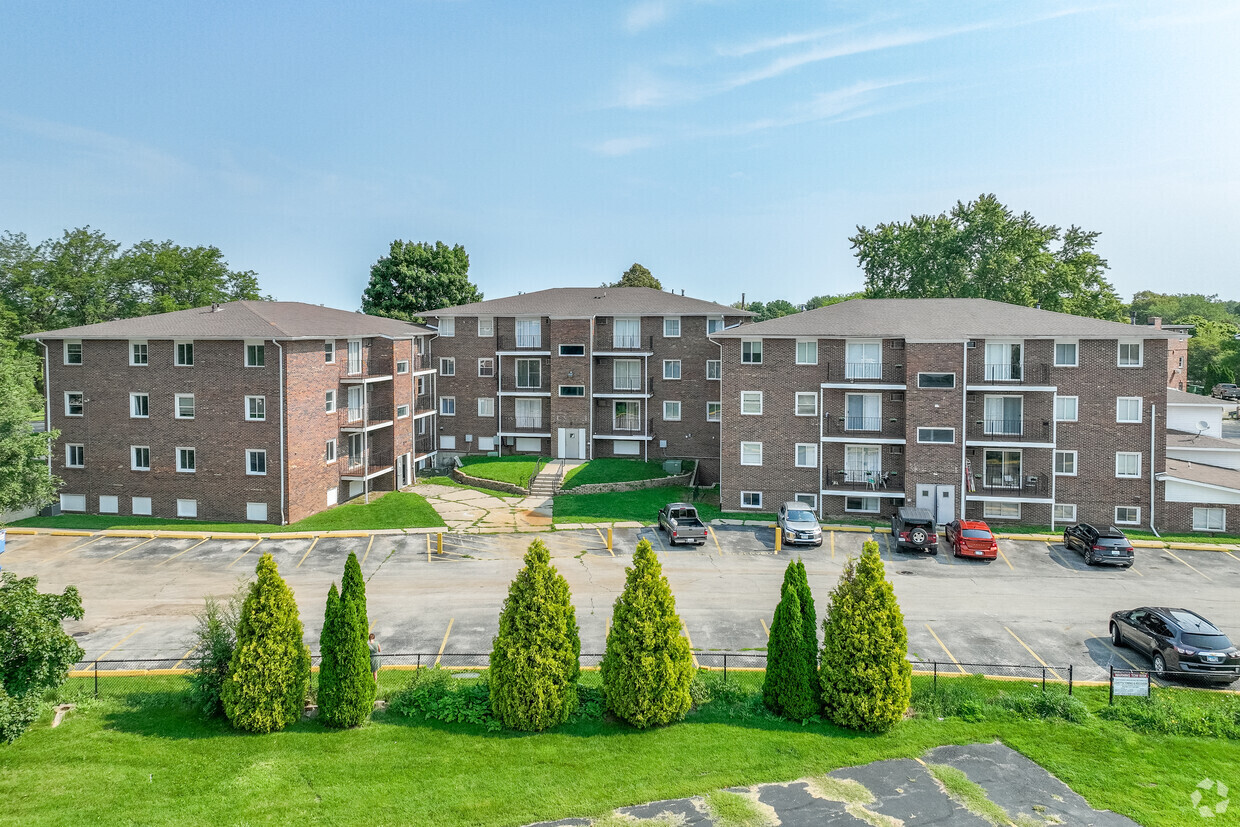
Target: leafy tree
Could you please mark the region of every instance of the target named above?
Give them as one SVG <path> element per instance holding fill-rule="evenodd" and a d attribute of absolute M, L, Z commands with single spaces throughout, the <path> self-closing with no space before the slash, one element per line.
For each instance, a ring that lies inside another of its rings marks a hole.
<path fill-rule="evenodd" d="M 34 392 L 33 379 L 39 365 L 34 360 L 20 358 L 18 349 L 8 342 L 0 341 L 0 513 L 30 506 L 38 508 L 53 502 L 61 481 L 51 475 L 47 462 L 50 443 L 60 436 L 58 432 L 35 433 L 30 424 L 43 418 L 42 407 Z"/>
<path fill-rule="evenodd" d="M 373 710 L 376 688 L 369 664 L 368 629 L 365 589 L 356 555 L 350 551 L 342 579 L 343 587 L 338 594 L 334 582 L 329 592 L 320 647 L 321 655 L 318 700 L 321 721 L 330 726 L 345 727 L 358 726 L 366 720 Z"/>
<path fill-rule="evenodd" d="M 249 584 L 241 584 L 227 601 L 222 602 L 211 596 L 206 597 L 203 610 L 196 615 L 196 626 L 190 643 L 196 658 L 190 677 L 190 699 L 193 706 L 210 718 L 224 715 L 221 694 L 235 647 L 241 609 Z"/>
<path fill-rule="evenodd" d="M 362 295 L 362 309 L 364 313 L 411 321 L 420 320 L 424 314 L 437 309 L 481 301 L 484 296 L 468 278 L 469 256 L 461 245 L 450 247 L 438 241 L 434 244 L 396 240 L 391 243 L 389 254 L 379 259 L 371 268 L 369 282 Z"/>
<path fill-rule="evenodd" d="M 37 716 L 45 693 L 58 688 L 66 678 L 70 667 L 82 657 L 84 650 L 63 630 L 62 621 L 68 617 L 79 621 L 83 616 L 82 602 L 75 586 L 67 586 L 60 595 L 38 592 L 36 577 L 18 578 L 11 572 L 1 572 L 0 577 L 0 741 L 11 742 L 23 733 Z"/>
<path fill-rule="evenodd" d="M 626 586 L 614 606 L 612 627 L 607 639 L 606 652 L 600 669 L 607 706 L 617 716 L 640 728 L 665 724 L 681 719 L 691 706 L 690 685 L 693 673 L 692 657 L 688 642 L 681 633 L 682 623 L 675 610 L 675 601 L 666 578 L 648 540 L 638 542 L 633 559 L 634 566 L 626 568 Z"/>
<path fill-rule="evenodd" d="M 663 290 L 661 282 L 645 267 L 639 263 L 635 263 L 623 273 L 619 281 L 603 286 L 608 287 L 646 287 L 658 290 Z"/>
<path fill-rule="evenodd" d="M 1204 385 L 1208 391 L 1215 384 L 1223 382 L 1234 383 L 1236 376 L 1240 374 L 1240 342 L 1235 339 L 1240 333 L 1240 326 L 1229 321 L 1214 321 L 1198 316 L 1184 317 L 1184 323 L 1194 324 L 1194 333 L 1188 340 L 1188 360 L 1187 373 L 1190 381 Z"/>
<path fill-rule="evenodd" d="M 807 310 L 817 309 L 845 301 L 856 299 L 864 298 L 866 294 L 862 291 L 833 295 L 829 294 L 811 297 L 806 303 L 805 308 Z"/>
<path fill-rule="evenodd" d="M 564 723 L 578 706 L 577 681 L 579 674 L 580 638 L 568 584 L 550 563 L 549 551 L 542 541 L 536 539 L 530 544 L 524 559 L 525 564 L 511 584 L 499 618 L 499 631 L 493 642 L 489 676 L 490 700 L 493 713 L 507 728 L 527 731 L 539 731 Z"/>
<path fill-rule="evenodd" d="M 0 244 L 0 301 L 6 302 L 17 318 L 17 333 L 22 334 L 116 319 L 120 291 L 114 272 L 114 260 L 119 244 L 98 231 L 84 227 L 65 231 L 60 239 L 51 239 L 32 248 L 23 234 L 5 233 Z"/>
<path fill-rule="evenodd" d="M 779 601 L 770 628 L 767 662 L 763 685 L 763 700 L 767 707 L 777 714 L 796 720 L 805 720 L 818 712 L 816 676 L 807 667 L 803 617 L 800 598 L 799 579 L 796 563 L 791 561 L 786 570 Z"/>
<path fill-rule="evenodd" d="M 872 230 L 861 226 L 850 240 L 865 277 L 867 298 L 923 298 L 938 297 L 981 298 L 1111 320 L 1123 319 L 1123 306 L 1105 275 L 1108 263 L 1093 251 L 1099 233 L 1072 226 L 1064 230 L 1056 226 L 1039 224 L 1029 212 L 1016 215 L 992 195 L 983 195 L 971 203 L 958 202 L 947 214 L 914 216 L 907 222 L 880 223 Z"/>
<path fill-rule="evenodd" d="M 119 291 L 117 313 L 121 318 L 168 312 L 237 300 L 263 300 L 254 271 L 231 271 L 217 246 L 184 247 L 169 240 L 161 242 L 145 240 L 124 251 L 116 260 L 114 269 Z"/>
<path fill-rule="evenodd" d="M 885 731 L 900 721 L 907 710 L 911 697 L 911 667 L 907 659 L 907 631 L 892 587 L 885 577 L 877 542 L 866 541 L 859 561 L 849 560 L 832 595 L 824 625 L 825 638 L 819 674 L 826 714 L 835 724 L 852 729 L 875 732 Z"/>
<path fill-rule="evenodd" d="M 274 560 L 268 552 L 262 555 L 257 565 L 257 576 L 242 607 L 235 649 L 221 694 L 225 713 L 236 728 L 256 732 L 277 731 L 298 720 L 303 708 L 310 679 L 310 653 L 303 641 L 303 630 L 293 593 L 279 574 Z"/>
<path fill-rule="evenodd" d="M 1161 317 L 1164 323 L 1171 324 L 1191 323 L 1188 319 L 1195 317 L 1214 322 L 1240 323 L 1240 319 L 1233 308 L 1234 303 L 1220 300 L 1217 295 L 1189 294 L 1162 294 L 1151 291 L 1139 291 L 1134 296 L 1130 308 L 1135 317 L 1135 322 L 1140 325 L 1148 324 L 1150 317 Z"/>

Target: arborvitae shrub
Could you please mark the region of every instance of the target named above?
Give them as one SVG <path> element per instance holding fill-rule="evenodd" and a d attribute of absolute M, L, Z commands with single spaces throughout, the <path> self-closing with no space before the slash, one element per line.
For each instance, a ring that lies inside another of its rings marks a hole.
<path fill-rule="evenodd" d="M 907 633 L 892 585 L 886 580 L 877 542 L 866 541 L 860 561 L 849 561 L 831 598 L 824 624 L 825 640 L 821 656 L 820 677 L 823 702 L 828 718 L 841 726 L 864 731 L 883 732 L 899 722 L 907 711 L 911 696 L 911 667 L 907 659 Z"/>
<path fill-rule="evenodd" d="M 330 587 L 326 602 L 323 625 L 319 641 L 320 661 L 317 683 L 316 699 L 319 709 L 319 718 L 326 724 L 329 711 L 335 711 L 339 706 L 340 693 L 337 654 L 341 641 L 341 599 L 336 585 L 334 581 Z"/>
<path fill-rule="evenodd" d="M 236 644 L 221 694 L 225 713 L 236 728 L 256 732 L 278 731 L 298 719 L 304 706 L 310 676 L 310 654 L 303 641 L 303 630 L 293 593 L 282 579 L 270 554 L 263 554 L 257 566 L 257 576 L 243 605 L 237 631 Z"/>
<path fill-rule="evenodd" d="M 789 564 L 781 591 L 782 595 L 771 624 L 766 667 L 763 685 L 763 701 L 770 710 L 787 718 L 803 720 L 817 713 L 816 683 L 806 671 L 805 644 L 795 562 Z"/>
<path fill-rule="evenodd" d="M 682 624 L 675 610 L 674 597 L 648 540 L 642 539 L 635 550 L 632 567 L 626 569 L 626 585 L 614 608 L 612 626 L 607 639 L 606 653 L 601 665 L 601 677 L 608 708 L 617 716 L 640 728 L 665 724 L 681 719 L 691 706 L 690 685 L 693 673 L 692 657 L 688 642 L 682 634 Z"/>
<path fill-rule="evenodd" d="M 376 687 L 370 664 L 365 587 L 356 555 L 350 551 L 344 570 L 336 620 L 330 638 L 327 633 L 326 622 L 321 647 L 320 687 L 319 696 L 320 718 L 328 726 L 345 727 L 358 726 L 366 720 L 373 710 Z M 330 693 L 324 694 L 324 672 L 330 668 L 333 683 Z M 330 610 L 331 598 L 329 593 L 328 605 Z"/>
<path fill-rule="evenodd" d="M 499 617 L 499 632 L 494 639 L 489 672 L 490 699 L 493 713 L 508 728 L 526 731 L 539 731 L 564 723 L 577 708 L 577 680 L 579 676 L 580 639 L 567 581 L 550 564 L 549 552 L 540 539 L 530 544 L 524 559 L 525 564 L 512 583 Z"/>

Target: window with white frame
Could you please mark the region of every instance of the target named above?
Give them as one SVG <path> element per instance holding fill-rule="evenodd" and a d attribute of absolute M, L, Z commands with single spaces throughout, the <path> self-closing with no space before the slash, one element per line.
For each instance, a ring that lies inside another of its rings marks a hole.
<path fill-rule="evenodd" d="M 429 417 L 423 417 L 416 420 L 417 426 L 416 434 L 423 435 L 427 433 L 427 424 Z"/>
<path fill-rule="evenodd" d="M 83 364 L 83 355 L 82 344 L 80 340 L 65 340 L 64 347 L 63 361 L 65 365 L 79 365 Z"/>
<path fill-rule="evenodd" d="M 1118 352 L 1117 365 L 1120 367 L 1141 367 L 1143 363 L 1142 344 L 1140 341 L 1132 342 L 1119 341 L 1118 346 Z"/>
<path fill-rule="evenodd" d="M 247 421 L 265 421 L 265 396 L 245 396 L 246 408 L 246 412 L 245 417 Z"/>
<path fill-rule="evenodd" d="M 1078 451 L 1056 450 L 1054 453 L 1054 473 L 1058 476 L 1077 476 Z"/>
<path fill-rule="evenodd" d="M 741 340 L 741 362 L 751 364 L 761 364 L 763 360 L 762 355 L 762 339 Z"/>
<path fill-rule="evenodd" d="M 410 370 L 410 364 L 409 360 L 398 360 L 396 363 L 396 374 L 400 375 L 403 374 L 408 374 Z"/>
<path fill-rule="evenodd" d="M 1022 452 L 1018 450 L 988 449 L 984 453 L 983 485 L 988 488 L 992 488 L 1018 491 L 1023 489 L 1022 466 Z"/>
<path fill-rule="evenodd" d="M 515 327 L 517 347 L 522 348 L 534 348 L 541 347 L 541 320 L 537 318 L 524 318 L 515 320 Z"/>
<path fill-rule="evenodd" d="M 706 402 L 706 418 L 708 422 L 720 422 L 722 417 L 722 401 Z"/>
<path fill-rule="evenodd" d="M 1059 422 L 1076 422 L 1078 419 L 1078 396 L 1056 396 L 1054 403 L 1054 412 L 1055 420 Z"/>
<path fill-rule="evenodd" d="M 177 463 L 177 471 L 184 473 L 192 473 L 196 471 L 196 452 L 195 448 L 189 447 L 176 447 Z"/>
<path fill-rule="evenodd" d="M 918 372 L 918 387 L 924 389 L 951 389 L 955 388 L 955 374 L 950 372 Z"/>
<path fill-rule="evenodd" d="M 267 520 L 268 508 L 267 503 L 247 502 L 246 507 L 246 517 L 247 521 L 251 521 L 262 522 Z"/>
<path fill-rule="evenodd" d="M 494 317 L 478 317 L 477 324 L 478 337 L 492 337 L 494 334 Z"/>
<path fill-rule="evenodd" d="M 427 378 L 424 374 L 416 377 L 415 392 L 417 396 L 422 396 L 426 394 Z"/>
<path fill-rule="evenodd" d="M 680 317 L 664 317 L 663 322 L 663 336 L 666 338 L 675 338 L 681 336 L 681 321 Z"/>
<path fill-rule="evenodd" d="M 1115 506 L 1114 521 L 1116 525 L 1140 525 L 1140 507 L 1134 506 Z"/>
<path fill-rule="evenodd" d="M 613 347 L 620 349 L 632 349 L 640 346 L 640 319 L 634 318 L 615 318 L 613 322 Z"/>
<path fill-rule="evenodd" d="M 1057 367 L 1074 367 L 1078 366 L 1078 341 L 1057 341 L 1054 346 L 1054 365 Z"/>
<path fill-rule="evenodd" d="M 808 493 L 798 493 L 794 495 L 793 501 L 806 505 L 813 510 L 817 510 L 817 495 Z"/>
<path fill-rule="evenodd" d="M 562 397 L 585 397 L 585 389 L 584 385 L 559 385 L 559 395 Z"/>
<path fill-rule="evenodd" d="M 1117 452 L 1115 462 L 1116 477 L 1127 478 L 1135 478 L 1141 476 L 1141 466 L 1142 456 L 1141 452 Z"/>
<path fill-rule="evenodd" d="M 763 446 L 762 442 L 740 442 L 740 464 L 750 466 L 762 466 Z"/>
<path fill-rule="evenodd" d="M 882 379 L 882 348 L 881 341 L 847 341 L 846 346 L 846 352 L 845 377 L 851 379 Z"/>
<path fill-rule="evenodd" d="M 818 364 L 818 343 L 815 338 L 810 340 L 797 340 L 796 345 L 796 364 L 801 365 L 814 365 Z"/>
<path fill-rule="evenodd" d="M 880 500 L 876 497 L 845 497 L 845 503 L 844 507 L 846 512 L 867 513 L 878 513 L 880 509 Z"/>
<path fill-rule="evenodd" d="M 257 342 L 252 343 L 248 342 L 245 345 L 245 367 L 258 368 L 265 367 L 265 343 Z"/>
<path fill-rule="evenodd" d="M 1058 504 L 1054 504 L 1053 517 L 1056 523 L 1061 524 L 1068 524 L 1076 522 L 1076 518 L 1077 508 L 1075 504 Z"/>
<path fill-rule="evenodd" d="M 818 412 L 818 394 L 814 392 L 795 392 L 795 416 L 816 416 Z"/>
<path fill-rule="evenodd" d="M 408 418 L 410 413 L 409 405 L 405 404 L 396 406 L 396 415 L 398 419 Z"/>
<path fill-rule="evenodd" d="M 640 431 L 643 426 L 640 401 L 634 400 L 613 400 L 613 431 Z"/>
<path fill-rule="evenodd" d="M 613 385 L 615 391 L 636 391 L 641 389 L 641 361 L 634 359 L 616 359 L 613 365 Z"/>
<path fill-rule="evenodd" d="M 175 343 L 175 366 L 194 366 L 194 345 L 192 341 L 184 341 Z"/>
<path fill-rule="evenodd" d="M 742 508 L 762 508 L 762 493 L 753 491 L 740 491 L 740 504 Z"/>
<path fill-rule="evenodd" d="M 559 356 L 585 356 L 585 348 L 584 344 L 559 344 Z"/>
<path fill-rule="evenodd" d="M 261 449 L 246 449 L 247 475 L 265 475 L 267 472 L 266 457 L 266 451 Z"/>
<path fill-rule="evenodd" d="M 440 449 L 444 451 L 455 450 L 456 442 L 455 436 L 441 435 L 439 438 Z"/>
<path fill-rule="evenodd" d="M 478 376 L 481 378 L 494 377 L 494 358 L 478 358 Z"/>
<path fill-rule="evenodd" d="M 140 516 L 150 516 L 152 512 L 150 497 L 138 497 L 136 496 L 131 498 L 131 511 L 133 515 Z"/>
<path fill-rule="evenodd" d="M 845 394 L 845 430 L 854 431 L 881 431 L 882 427 L 881 394 Z"/>
<path fill-rule="evenodd" d="M 846 445 L 845 450 L 843 475 L 841 482 L 852 485 L 867 484 L 875 484 L 882 478 L 881 457 L 881 447 L 876 445 Z"/>
<path fill-rule="evenodd" d="M 346 342 L 346 373 L 349 375 L 360 375 L 363 371 L 363 344 L 361 340 L 350 340 Z"/>
<path fill-rule="evenodd" d="M 324 360 L 325 364 L 335 364 L 335 358 L 336 344 L 335 340 L 325 340 L 323 348 L 324 352 Z"/>
<path fill-rule="evenodd" d="M 149 446 L 131 446 L 130 454 L 131 456 L 131 470 L 138 471 L 150 471 L 150 450 Z"/>
<path fill-rule="evenodd" d="M 84 393 L 77 391 L 66 391 L 64 394 L 65 410 L 65 416 L 70 417 L 81 417 L 84 413 Z"/>
<path fill-rule="evenodd" d="M 149 394 L 145 393 L 130 393 L 130 418 L 149 418 Z"/>
<path fill-rule="evenodd" d="M 817 453 L 818 445 L 811 443 L 797 443 L 795 446 L 795 467 L 817 467 Z"/>
<path fill-rule="evenodd" d="M 706 380 L 721 380 L 722 370 L 721 368 L 722 364 L 722 360 L 707 360 L 706 365 Z"/>
<path fill-rule="evenodd" d="M 763 411 L 763 391 L 741 391 L 741 415 L 761 415 Z"/>
<path fill-rule="evenodd" d="M 195 415 L 195 399 L 193 394 L 175 394 L 174 399 L 175 418 L 180 419 L 193 419 Z"/>
<path fill-rule="evenodd" d="M 129 344 L 130 366 L 145 366 L 149 364 L 148 347 L 147 342 L 143 341 L 131 341 Z"/>
<path fill-rule="evenodd" d="M 493 417 L 495 414 L 495 399 L 492 397 L 480 397 L 477 401 L 477 415 L 481 417 Z"/>
<path fill-rule="evenodd" d="M 1021 516 L 1021 504 L 1009 502 L 985 501 L 983 507 L 983 515 L 985 519 L 1008 519 L 1019 520 Z"/>
<path fill-rule="evenodd" d="M 84 467 L 84 445 L 80 444 L 66 444 L 65 465 L 71 468 L 80 468 Z"/>
<path fill-rule="evenodd" d="M 86 495 L 81 495 L 62 493 L 60 495 L 60 506 L 62 511 L 86 511 Z"/>
<path fill-rule="evenodd" d="M 99 512 L 102 514 L 117 514 L 119 510 L 119 497 L 116 495 L 99 495 Z"/>
<path fill-rule="evenodd" d="M 1142 397 L 1117 397 L 1116 416 L 1116 423 L 1140 423 L 1142 420 Z"/>
<path fill-rule="evenodd" d="M 197 499 L 176 499 L 176 514 L 178 518 L 197 518 Z"/>
<path fill-rule="evenodd" d="M 1018 436 L 1023 434 L 1023 397 L 1016 395 L 1005 396 L 987 395 L 983 399 L 984 435 L 1001 435 Z"/>
<path fill-rule="evenodd" d="M 440 404 L 439 413 L 443 416 L 455 416 L 455 396 L 442 396 L 440 399 Z"/>
<path fill-rule="evenodd" d="M 455 337 L 455 317 L 439 317 L 439 324 L 437 332 L 440 337 Z"/>
<path fill-rule="evenodd" d="M 523 389 L 536 389 L 541 388 L 541 359 L 516 359 L 516 387 Z"/>
<path fill-rule="evenodd" d="M 954 428 L 934 427 L 918 427 L 917 432 L 917 443 L 946 444 L 954 444 Z"/>
<path fill-rule="evenodd" d="M 335 462 L 337 458 L 337 440 L 334 438 L 325 441 L 324 462 L 327 463 Z"/>
<path fill-rule="evenodd" d="M 1017 381 L 1022 379 L 1022 363 L 1023 343 L 1016 341 L 988 341 L 985 346 L 984 355 L 984 375 L 986 381 Z"/>
<path fill-rule="evenodd" d="M 1224 531 L 1226 527 L 1226 509 L 1219 507 L 1193 507 L 1193 531 Z"/>
<path fill-rule="evenodd" d="M 325 413 L 334 413 L 336 410 L 336 392 L 333 390 L 329 390 L 325 392 Z"/>
<path fill-rule="evenodd" d="M 455 357 L 441 357 L 439 361 L 439 376 L 455 376 Z"/>
<path fill-rule="evenodd" d="M 681 401 L 665 400 L 663 403 L 663 421 L 681 421 Z"/>
<path fill-rule="evenodd" d="M 666 380 L 679 380 L 681 377 L 681 360 L 663 360 L 663 378 Z"/>
<path fill-rule="evenodd" d="M 707 322 L 707 334 L 710 335 L 722 331 L 724 328 L 724 319 L 721 317 L 708 317 Z"/>

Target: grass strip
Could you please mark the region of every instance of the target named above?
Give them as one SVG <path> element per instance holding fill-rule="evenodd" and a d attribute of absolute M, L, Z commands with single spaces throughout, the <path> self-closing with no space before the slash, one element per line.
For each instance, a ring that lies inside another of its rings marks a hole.
<path fill-rule="evenodd" d="M 704 797 L 705 806 L 712 821 L 717 827 L 773 827 L 777 822 L 764 812 L 754 800 L 747 796 L 729 791 L 720 790 L 708 793 Z"/>
<path fill-rule="evenodd" d="M 606 483 L 640 481 L 665 478 L 670 475 L 664 470 L 661 462 L 618 458 L 599 458 L 585 463 L 569 470 L 561 485 L 562 489 L 567 490 L 584 485 Z"/>
<path fill-rule="evenodd" d="M 984 788 L 969 779 L 965 773 L 957 768 L 945 764 L 926 763 L 926 769 L 939 783 L 951 799 L 974 815 L 984 820 L 994 827 L 1007 827 L 1014 821 L 1004 808 L 990 800 Z"/>
<path fill-rule="evenodd" d="M 549 460 L 545 457 L 515 456 L 498 457 L 478 456 L 460 457 L 461 472 L 469 476 L 492 480 L 522 487 L 528 487 L 531 478 L 536 475 L 540 466 Z"/>

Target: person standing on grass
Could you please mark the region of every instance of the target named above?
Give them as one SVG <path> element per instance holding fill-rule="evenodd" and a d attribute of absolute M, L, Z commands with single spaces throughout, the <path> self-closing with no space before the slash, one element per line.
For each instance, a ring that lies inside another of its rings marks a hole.
<path fill-rule="evenodd" d="M 381 647 L 376 638 L 376 634 L 370 632 L 368 642 L 370 653 L 370 663 L 376 686 L 378 683 L 378 676 L 381 664 Z"/>

